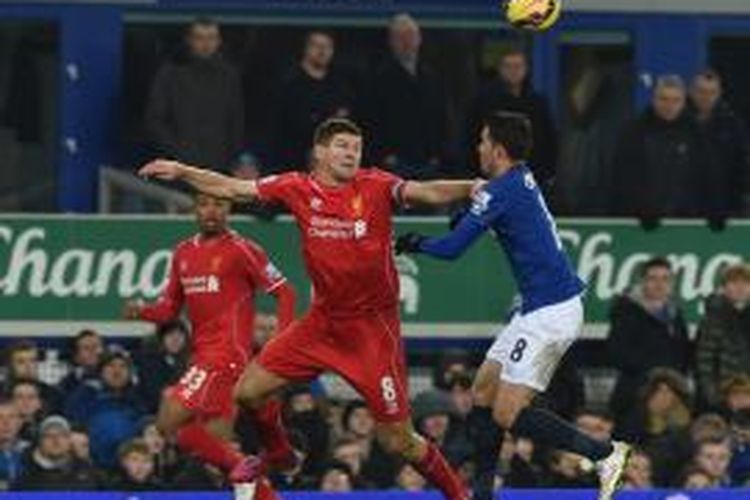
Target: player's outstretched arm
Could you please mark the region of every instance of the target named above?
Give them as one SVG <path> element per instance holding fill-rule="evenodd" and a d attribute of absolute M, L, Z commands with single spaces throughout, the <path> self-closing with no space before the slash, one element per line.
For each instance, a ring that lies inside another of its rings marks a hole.
<path fill-rule="evenodd" d="M 459 257 L 486 231 L 487 227 L 479 218 L 471 214 L 467 214 L 450 233 L 439 237 L 428 237 L 413 233 L 406 234 L 398 238 L 395 249 L 397 254 L 404 253 L 423 253 L 439 259 L 454 260 Z"/>
<path fill-rule="evenodd" d="M 403 188 L 402 195 L 404 202 L 409 205 L 442 205 L 470 198 L 476 190 L 484 184 L 484 181 L 468 180 L 437 180 L 433 181 L 407 181 Z"/>
<path fill-rule="evenodd" d="M 237 179 L 204 169 L 169 160 L 157 159 L 139 168 L 138 175 L 145 178 L 153 177 L 167 181 L 182 180 L 188 183 L 200 191 L 211 195 L 236 201 L 251 201 L 257 197 L 257 186 L 255 181 Z"/>

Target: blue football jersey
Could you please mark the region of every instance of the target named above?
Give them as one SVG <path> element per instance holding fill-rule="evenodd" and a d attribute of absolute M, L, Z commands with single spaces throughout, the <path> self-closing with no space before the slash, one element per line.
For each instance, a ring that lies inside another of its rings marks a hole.
<path fill-rule="evenodd" d="M 525 313 L 567 300 L 582 293 L 584 285 L 574 271 L 560 241 L 555 223 L 531 171 L 525 166 L 517 166 L 486 184 L 475 196 L 471 208 L 452 232 L 443 237 L 425 239 L 420 246 L 420 251 L 436 257 L 452 259 L 458 256 L 485 231 L 492 230 L 509 261 L 522 300 L 521 311 Z"/>

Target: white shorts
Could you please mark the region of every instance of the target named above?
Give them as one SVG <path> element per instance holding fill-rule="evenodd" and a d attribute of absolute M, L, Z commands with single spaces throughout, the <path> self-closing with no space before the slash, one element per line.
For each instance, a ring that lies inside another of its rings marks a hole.
<path fill-rule="evenodd" d="M 539 309 L 523 315 L 519 313 L 514 316 L 511 321 L 497 336 L 496 340 L 486 354 L 486 358 L 502 364 L 501 379 L 507 382 L 526 386 L 541 392 L 545 391 L 560 361 L 570 346 L 581 335 L 583 320 L 583 309 L 581 297 L 577 296 L 566 301 Z"/>

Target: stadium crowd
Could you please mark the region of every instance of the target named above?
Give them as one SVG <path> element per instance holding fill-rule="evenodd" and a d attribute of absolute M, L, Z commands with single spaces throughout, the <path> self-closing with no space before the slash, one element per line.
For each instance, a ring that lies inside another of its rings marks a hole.
<path fill-rule="evenodd" d="M 704 315 L 691 336 L 672 292 L 672 271 L 667 260 L 656 257 L 644 265 L 638 282 L 612 302 L 610 332 L 607 342 L 612 364 L 618 371 L 617 384 L 608 405 L 591 405 L 580 388 L 580 367 L 566 360 L 540 403 L 571 417 L 579 428 L 602 440 L 614 435 L 637 444 L 637 456 L 626 473 L 627 488 L 667 487 L 702 488 L 750 486 L 750 268 L 745 265 L 728 266 L 714 295 L 706 299 Z M 46 353 L 29 340 L 20 341 L 6 348 L 4 392 L 0 405 L 0 478 L 3 488 L 23 490 L 86 489 L 146 490 L 179 489 L 201 490 L 226 488 L 221 472 L 181 454 L 156 431 L 154 416 L 162 390 L 181 376 L 188 360 L 188 328 L 181 322 L 160 325 L 154 335 L 129 349 L 109 344 L 100 333 L 84 329 L 72 339 L 66 362 L 51 373 L 39 369 Z M 296 446 L 306 455 L 303 467 L 296 476 L 273 478 L 281 489 L 317 489 L 339 491 L 369 488 L 419 490 L 427 487 L 423 478 L 409 465 L 399 463 L 384 453 L 374 438 L 374 420 L 361 400 L 344 400 L 328 393 L 321 382 L 294 387 L 283 394 L 284 416 Z M 446 354 L 435 367 L 430 388 L 413 395 L 414 418 L 420 433 L 437 444 L 468 481 L 472 475 L 472 441 L 464 421 L 472 405 L 472 352 Z M 497 484 L 518 487 L 579 487 L 596 486 L 591 464 L 575 454 L 538 448 L 531 440 L 507 436 L 499 458 Z M 258 451 L 252 426 L 240 415 L 236 424 L 237 444 L 247 451 Z M 255 342 L 260 349 L 276 329 L 274 316 L 259 313 L 255 327 Z"/>
<path fill-rule="evenodd" d="M 383 55 L 373 58 L 354 53 L 358 47 L 340 46 L 335 31 L 315 30 L 307 32 L 297 60 L 287 67 L 277 62 L 262 75 L 238 57 L 236 48 L 223 46 L 221 27 L 210 18 L 199 18 L 186 28 L 184 48 L 175 56 L 162 61 L 147 92 L 142 130 L 151 152 L 247 178 L 308 167 L 310 139 L 315 126 L 328 117 L 349 117 L 361 124 L 366 132 L 365 163 L 380 166 L 408 178 L 465 177 L 476 173 L 475 145 L 470 143 L 482 118 L 494 111 L 508 110 L 526 113 L 533 125 L 535 146 L 531 166 L 558 213 L 587 214 L 586 200 L 602 197 L 608 200 L 595 215 L 639 217 L 647 228 L 653 228 L 661 217 L 707 217 L 714 229 L 722 229 L 725 218 L 746 213 L 750 183 L 749 143 L 745 123 L 724 98 L 722 77 L 711 69 L 697 73 L 688 85 L 677 75 L 663 75 L 653 79 L 651 105 L 630 121 L 628 112 L 616 113 L 607 119 L 609 139 L 600 138 L 595 151 L 577 150 L 556 126 L 547 97 L 533 89 L 528 58 L 521 45 L 507 45 L 497 60 L 493 75 L 458 91 L 449 85 L 450 79 L 422 55 L 428 42 L 417 20 L 405 13 L 394 17 L 388 26 Z M 606 104 L 593 96 L 605 91 L 584 80 L 568 88 L 570 105 L 581 123 L 593 122 Z M 597 194 L 575 191 L 575 160 L 581 155 L 594 155 L 596 172 L 579 174 L 596 179 Z M 266 82 L 260 91 L 251 84 L 256 80 Z M 276 59 L 285 60 L 279 48 Z"/>

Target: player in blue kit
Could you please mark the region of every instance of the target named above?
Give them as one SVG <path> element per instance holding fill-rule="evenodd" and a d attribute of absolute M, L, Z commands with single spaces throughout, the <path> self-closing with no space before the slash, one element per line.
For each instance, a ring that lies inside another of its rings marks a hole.
<path fill-rule="evenodd" d="M 422 253 L 443 259 L 456 259 L 486 231 L 491 231 L 509 260 L 522 302 L 519 309 L 496 339 L 479 369 L 473 386 L 474 404 L 468 423 L 476 449 L 476 482 L 474 486 L 474 499 L 480 500 L 491 499 L 499 451 L 505 430 L 549 447 L 570 451 L 586 457 L 594 463 L 600 480 L 600 500 L 610 500 L 618 488 L 630 454 L 630 446 L 620 442 L 602 442 L 591 438 L 551 412 L 532 405 L 535 396 L 546 389 L 561 358 L 580 334 L 583 322 L 582 294 L 585 287 L 572 268 L 557 234 L 556 226 L 532 174 L 525 161 L 531 150 L 531 124 L 524 115 L 504 112 L 492 115 L 485 122 L 478 147 L 481 168 L 490 181 L 475 194 L 471 208 L 450 233 L 441 237 L 427 237 L 413 232 L 402 236 L 396 242 L 396 252 Z"/>

